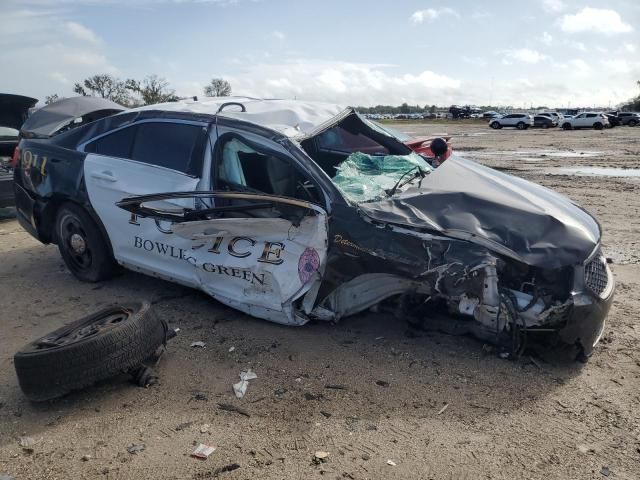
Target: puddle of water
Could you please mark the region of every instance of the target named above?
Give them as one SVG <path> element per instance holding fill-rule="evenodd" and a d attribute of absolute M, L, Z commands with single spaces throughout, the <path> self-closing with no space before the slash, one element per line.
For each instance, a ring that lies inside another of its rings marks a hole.
<path fill-rule="evenodd" d="M 511 156 L 523 159 L 529 161 L 532 159 L 539 161 L 549 157 L 556 158 L 591 158 L 604 155 L 604 152 L 598 151 L 589 151 L 585 150 L 571 151 L 543 150 L 528 150 L 506 151 L 468 150 L 464 153 L 484 158 L 488 157 L 503 156 Z"/>
<path fill-rule="evenodd" d="M 569 167 L 565 168 L 559 168 L 548 171 L 547 173 L 558 175 L 595 176 L 622 177 L 640 177 L 640 169 L 627 169 L 619 168 L 597 167 Z"/>

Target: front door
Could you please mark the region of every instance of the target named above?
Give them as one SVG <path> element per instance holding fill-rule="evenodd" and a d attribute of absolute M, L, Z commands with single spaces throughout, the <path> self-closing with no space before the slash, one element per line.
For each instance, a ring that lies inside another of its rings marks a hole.
<path fill-rule="evenodd" d="M 147 221 L 156 221 L 170 225 L 171 234 L 166 234 L 162 243 L 173 252 L 180 251 L 179 256 L 170 259 L 175 270 L 190 269 L 200 289 L 223 303 L 253 316 L 288 325 L 301 325 L 307 322 L 306 314 L 312 309 L 325 267 L 327 248 L 327 217 L 324 209 L 312 203 L 284 197 L 236 191 L 232 192 L 202 192 L 134 197 L 119 202 L 119 207 Z M 205 203 L 218 206 L 194 209 L 184 208 L 178 211 L 174 208 L 165 208 L 169 200 L 183 200 L 196 198 Z M 164 259 L 171 257 L 149 245 L 149 253 Z"/>

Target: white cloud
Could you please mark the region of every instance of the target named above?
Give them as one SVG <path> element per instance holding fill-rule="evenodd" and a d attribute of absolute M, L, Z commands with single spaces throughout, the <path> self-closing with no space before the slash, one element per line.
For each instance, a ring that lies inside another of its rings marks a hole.
<path fill-rule="evenodd" d="M 637 49 L 635 45 L 630 43 L 625 43 L 624 45 L 624 49 L 629 53 L 635 53 Z"/>
<path fill-rule="evenodd" d="M 584 60 L 580 59 L 573 59 L 568 62 L 569 68 L 578 75 L 583 76 L 587 75 L 591 72 L 591 68 Z"/>
<path fill-rule="evenodd" d="M 68 33 L 73 37 L 78 40 L 85 42 L 94 43 L 94 44 L 99 42 L 99 38 L 93 31 L 86 27 L 76 22 L 69 21 L 65 23 L 65 27 Z"/>
<path fill-rule="evenodd" d="M 487 19 L 493 17 L 493 14 L 489 12 L 485 11 L 475 11 L 471 16 L 471 18 L 478 21 Z"/>
<path fill-rule="evenodd" d="M 627 33 L 633 30 L 631 26 L 623 21 L 619 13 L 614 10 L 586 7 L 575 14 L 568 14 L 563 16 L 560 21 L 560 26 L 563 31 L 567 33 L 571 33 L 592 32 L 606 34 Z"/>
<path fill-rule="evenodd" d="M 548 58 L 547 56 L 539 52 L 539 51 L 526 48 L 522 48 L 518 49 L 512 49 L 504 51 L 503 64 L 510 64 L 515 61 L 532 64 L 536 64 Z"/>
<path fill-rule="evenodd" d="M 548 12 L 555 13 L 559 12 L 565 9 L 566 7 L 563 1 L 561 0 L 542 0 L 542 6 L 544 10 Z"/>
<path fill-rule="evenodd" d="M 624 74 L 629 73 L 633 70 L 633 65 L 624 59 L 613 59 L 609 60 L 603 60 L 602 63 L 607 69 L 611 73 Z"/>
<path fill-rule="evenodd" d="M 479 57 L 474 57 L 462 56 L 461 59 L 463 62 L 479 67 L 486 67 L 488 64 L 487 60 L 483 58 Z"/>
<path fill-rule="evenodd" d="M 552 44 L 553 39 L 552 35 L 545 31 L 542 35 L 540 39 L 542 43 L 548 46 Z"/>
<path fill-rule="evenodd" d="M 234 75 L 224 75 L 232 83 L 235 94 L 272 98 L 297 98 L 346 104 L 369 105 L 379 103 L 389 103 L 393 104 L 406 102 L 411 104 L 433 102 L 436 98 L 451 102 L 459 93 L 461 85 L 460 80 L 428 70 L 418 73 L 392 73 L 389 66 L 335 61 L 311 60 L 300 59 L 276 63 L 253 64 Z"/>
<path fill-rule="evenodd" d="M 453 16 L 457 18 L 461 17 L 456 10 L 446 7 L 437 9 L 433 8 L 429 8 L 424 10 L 420 10 L 413 13 L 410 18 L 411 22 L 415 24 L 421 24 L 428 21 L 432 21 L 446 15 Z"/>
<path fill-rule="evenodd" d="M 271 33 L 271 36 L 281 42 L 285 40 L 286 36 L 283 32 L 276 30 Z"/>

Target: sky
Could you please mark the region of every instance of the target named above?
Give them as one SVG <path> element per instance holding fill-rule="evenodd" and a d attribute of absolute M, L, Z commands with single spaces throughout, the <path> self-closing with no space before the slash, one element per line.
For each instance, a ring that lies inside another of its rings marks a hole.
<path fill-rule="evenodd" d="M 640 93 L 636 80 L 640 80 L 640 0 L 535 0 L 521 1 L 499 0 L 373 0 L 0 0 L 0 72 L 0 92 L 21 94 L 43 99 L 47 95 L 73 96 L 73 84 L 95 73 L 108 73 L 124 79 L 156 74 L 167 79 L 180 96 L 202 95 L 203 88 L 213 76 L 225 78 L 232 84 L 233 94 L 267 98 L 293 98 L 363 106 L 382 104 L 438 105 L 465 104 L 525 107 L 614 106 Z"/>

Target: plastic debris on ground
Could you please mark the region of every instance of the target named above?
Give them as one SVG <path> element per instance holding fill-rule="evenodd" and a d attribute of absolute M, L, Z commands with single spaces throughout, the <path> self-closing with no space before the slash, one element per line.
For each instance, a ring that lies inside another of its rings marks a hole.
<path fill-rule="evenodd" d="M 231 346 L 228 351 L 230 353 L 234 351 L 235 349 L 235 347 L 233 346 Z"/>
<path fill-rule="evenodd" d="M 240 373 L 240 382 L 233 385 L 233 389 L 235 394 L 237 398 L 243 398 L 246 392 L 248 385 L 248 381 L 257 378 L 257 375 L 249 369 Z"/>
<path fill-rule="evenodd" d="M 393 460 L 389 459 L 388 461 L 387 459 L 387 464 L 391 466 L 395 466 L 397 465 Z"/>
<path fill-rule="evenodd" d="M 200 443 L 192 453 L 191 456 L 201 459 L 207 459 L 216 449 L 216 447 L 211 446 L 203 444 Z"/>
<path fill-rule="evenodd" d="M 346 194 L 349 199 L 358 202 L 381 200 L 387 196 L 386 191 L 392 188 L 404 174 L 414 168 L 416 173 L 418 167 L 425 172 L 429 172 L 433 169 L 422 157 L 414 153 L 407 155 L 371 155 L 360 152 L 354 152 L 336 167 L 337 172 L 332 181 Z M 403 180 L 410 178 L 410 172 Z M 417 185 L 419 181 L 417 180 L 411 185 Z"/>
<path fill-rule="evenodd" d="M 190 347 L 200 348 L 204 348 L 206 345 L 206 343 L 201 341 L 195 341 L 191 343 Z"/>
<path fill-rule="evenodd" d="M 37 441 L 32 438 L 33 437 L 24 436 L 26 437 L 20 437 L 19 441 L 19 445 L 23 450 L 23 451 L 27 453 L 31 453 L 34 451 L 34 447 L 38 442 L 42 440 L 42 437 L 41 439 Z"/>

